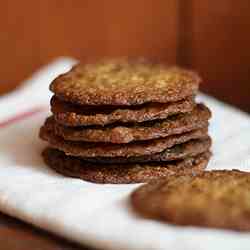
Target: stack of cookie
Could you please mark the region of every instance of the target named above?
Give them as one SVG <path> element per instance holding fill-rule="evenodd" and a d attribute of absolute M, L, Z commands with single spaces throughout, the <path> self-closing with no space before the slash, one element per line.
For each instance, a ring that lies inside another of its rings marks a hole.
<path fill-rule="evenodd" d="M 50 167 L 62 174 L 97 183 L 130 183 L 147 182 L 153 179 L 177 173 L 197 173 L 205 169 L 211 154 L 209 150 L 211 145 L 211 140 L 208 134 L 208 121 L 211 115 L 209 109 L 203 104 L 195 104 L 195 97 L 201 79 L 193 72 L 160 64 L 151 64 L 142 60 L 132 61 L 120 60 L 105 60 L 93 63 L 76 65 L 69 72 L 58 77 L 52 82 L 50 88 L 54 95 L 51 100 L 51 108 L 53 115 L 47 119 L 40 131 L 40 137 L 48 142 L 49 146 L 43 153 L 44 160 Z"/>

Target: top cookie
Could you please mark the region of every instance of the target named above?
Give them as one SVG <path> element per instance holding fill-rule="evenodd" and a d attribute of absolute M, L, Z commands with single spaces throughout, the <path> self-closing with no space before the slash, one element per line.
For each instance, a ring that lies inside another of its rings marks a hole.
<path fill-rule="evenodd" d="M 171 67 L 161 64 L 152 64 L 142 59 L 135 61 L 131 61 L 124 59 L 115 59 L 111 60 L 105 60 L 89 64 L 79 64 L 75 66 L 68 72 L 57 77 L 50 85 L 50 90 L 63 100 L 82 105 L 137 105 L 149 102 L 158 102 L 163 103 L 181 100 L 196 93 L 198 89 L 201 79 L 196 73 L 176 67 Z"/>

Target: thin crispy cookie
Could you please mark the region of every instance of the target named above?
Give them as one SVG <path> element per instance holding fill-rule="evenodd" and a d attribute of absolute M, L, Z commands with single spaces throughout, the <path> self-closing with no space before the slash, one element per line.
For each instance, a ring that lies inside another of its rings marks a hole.
<path fill-rule="evenodd" d="M 185 159 L 185 160 L 168 163 L 162 163 L 152 164 L 148 163 L 142 164 L 132 164 L 114 165 L 116 164 L 107 165 L 86 163 L 82 159 L 65 155 L 65 154 L 55 149 L 47 148 L 43 153 L 43 157 L 47 165 L 59 173 L 68 176 L 77 178 L 96 183 L 103 183 L 122 184 L 135 183 L 148 182 L 152 180 L 174 174 L 175 173 L 198 173 L 204 170 L 208 162 L 210 156 L 209 152 L 202 154 L 198 156 Z"/>
<path fill-rule="evenodd" d="M 140 123 L 141 122 L 149 121 L 159 119 L 165 119 L 170 116 L 175 114 L 191 112 L 195 105 L 193 97 L 190 97 L 186 99 L 175 102 L 169 103 L 148 103 L 143 105 L 131 106 L 129 108 L 126 106 L 85 106 L 75 105 L 68 102 L 64 102 L 55 96 L 53 96 L 51 100 L 51 110 L 53 114 L 56 121 L 62 125 L 75 127 L 80 126 L 99 125 L 103 126 L 109 124 L 117 122 L 127 123 L 136 122 Z"/>
<path fill-rule="evenodd" d="M 201 139 L 191 140 L 187 142 L 177 145 L 174 146 L 163 151 L 159 153 L 144 156 L 130 157 L 96 157 L 82 158 L 86 161 L 94 163 L 103 163 L 107 164 L 120 163 L 120 164 L 127 163 L 137 163 L 152 162 L 167 161 L 171 161 L 183 159 L 189 157 L 193 157 L 206 151 L 208 151 L 211 146 L 211 139 L 208 135 L 208 137 Z"/>
<path fill-rule="evenodd" d="M 210 111 L 206 106 L 202 104 L 198 104 L 194 110 L 190 113 L 177 115 L 170 117 L 165 120 L 154 121 L 137 124 L 129 125 L 123 125 L 100 127 L 93 127 L 89 128 L 81 127 L 77 128 L 67 127 L 60 124 L 55 121 L 53 117 L 47 119 L 44 126 L 54 134 L 62 137 L 66 140 L 75 141 L 105 142 L 114 143 L 128 143 L 134 141 L 147 140 L 159 138 L 168 136 L 174 134 L 178 134 L 187 132 L 196 129 L 203 127 L 208 121 L 211 115 Z"/>
<path fill-rule="evenodd" d="M 196 73 L 176 67 L 171 67 L 161 64 L 152 64 L 143 60 L 130 61 L 125 59 L 116 59 L 112 60 L 105 60 L 94 63 L 76 65 L 68 72 L 57 77 L 50 85 L 50 90 L 62 99 L 76 104 L 89 105 L 137 105 L 149 102 L 157 102 L 164 103 L 177 101 L 196 94 L 201 80 Z"/>
<path fill-rule="evenodd" d="M 237 230 L 250 231 L 250 191 L 250 173 L 237 170 L 230 171 L 228 170 L 214 170 L 212 171 L 206 171 L 197 175 L 192 174 L 184 175 L 175 175 L 153 182 L 138 189 L 132 194 L 132 204 L 136 211 L 147 217 L 163 220 L 170 223 L 186 226 L 191 225 L 196 226 L 228 229 Z"/>
<path fill-rule="evenodd" d="M 198 139 L 207 137 L 207 127 L 198 130 L 192 131 L 182 134 L 174 135 L 159 139 L 146 141 L 137 142 L 126 144 L 111 144 L 83 142 L 77 142 L 67 141 L 60 137 L 55 135 L 46 129 L 46 127 L 42 127 L 40 130 L 40 138 L 44 140 L 49 142 L 50 146 L 65 152 L 68 155 L 76 156 L 81 157 L 117 157 L 121 156 L 126 157 L 148 155 L 160 152 L 177 144 L 183 143 L 193 139 Z"/>

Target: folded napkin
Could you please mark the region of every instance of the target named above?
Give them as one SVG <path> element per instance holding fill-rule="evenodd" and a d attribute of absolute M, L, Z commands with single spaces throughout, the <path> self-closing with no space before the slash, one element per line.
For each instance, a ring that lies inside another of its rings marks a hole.
<path fill-rule="evenodd" d="M 55 76 L 67 70 L 76 62 L 68 58 L 62 58 L 53 62 L 36 73 L 16 91 L 0 98 L 0 194 L 0 211 L 25 221 L 46 230 L 83 244 L 103 249 L 165 249 L 197 250 L 236 249 L 250 249 L 250 233 L 240 233 L 224 230 L 216 230 L 191 227 L 180 227 L 140 218 L 135 215 L 129 206 L 129 194 L 140 184 L 121 185 L 95 184 L 71 178 L 67 178 L 57 174 L 45 166 L 41 158 L 41 152 L 46 144 L 38 139 L 38 131 L 49 111 L 49 99 L 51 95 L 48 89 L 48 85 Z M 210 132 L 213 138 L 213 151 L 214 155 L 209 165 L 209 169 L 225 169 L 238 168 L 244 170 L 250 170 L 250 118 L 247 114 L 205 95 L 200 94 L 199 99 L 205 102 L 212 109 L 213 117 L 211 121 Z"/>

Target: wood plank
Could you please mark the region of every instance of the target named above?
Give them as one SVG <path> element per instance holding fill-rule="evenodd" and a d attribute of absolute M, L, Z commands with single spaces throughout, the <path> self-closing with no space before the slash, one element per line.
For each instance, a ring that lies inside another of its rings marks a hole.
<path fill-rule="evenodd" d="M 89 248 L 85 248 L 73 243 L 71 243 L 61 238 L 52 235 L 28 225 L 20 221 L 0 213 L 0 248 L 6 250 L 92 250 Z"/>
<path fill-rule="evenodd" d="M 29 0 L 23 1 L 9 0 L 3 2 L 0 9 L 0 52 L 1 56 L 0 69 L 2 92 L 11 89 L 41 65 L 45 64 L 52 59 L 59 56 L 71 56 L 83 60 L 107 56 L 146 56 L 166 60 L 172 63 L 176 62 L 177 27 L 177 9 L 178 1 L 172 0 L 161 0 L 156 3 L 154 0 L 122 1 L 116 1 L 78 0 L 72 1 L 60 0 L 41 0 L 35 1 Z"/>
<path fill-rule="evenodd" d="M 176 62 L 178 30 L 178 1 L 174 0 L 160 1 L 149 0 L 125 1 L 119 1 L 111 0 L 108 5 L 105 6 L 105 18 L 107 30 L 107 48 L 106 55 L 117 56 L 144 56 L 155 59 L 164 60 L 172 63 Z"/>
<path fill-rule="evenodd" d="M 39 29 L 36 28 L 39 26 L 39 20 L 36 16 L 36 10 L 30 9 L 21 1 L 15 1 L 11 0 L 9 1 L 2 1 L 0 11 L 0 52 L 1 56 L 0 67 L 0 79 L 1 93 L 11 89 L 18 84 L 18 82 L 26 77 L 40 65 L 40 57 L 37 48 L 39 44 Z"/>
<path fill-rule="evenodd" d="M 205 79 L 202 89 L 209 93 L 248 111 L 250 111 L 250 100 L 249 96 L 250 88 L 250 51 L 249 47 L 250 41 L 250 35 L 249 31 L 250 23 L 250 8 L 249 1 L 245 0 L 240 1 L 228 0 L 223 0 L 214 2 L 207 0 L 206 1 L 192 0 L 186 6 L 184 13 L 185 25 L 187 26 L 183 35 L 185 40 L 185 55 L 182 57 L 184 65 L 197 69 Z"/>

